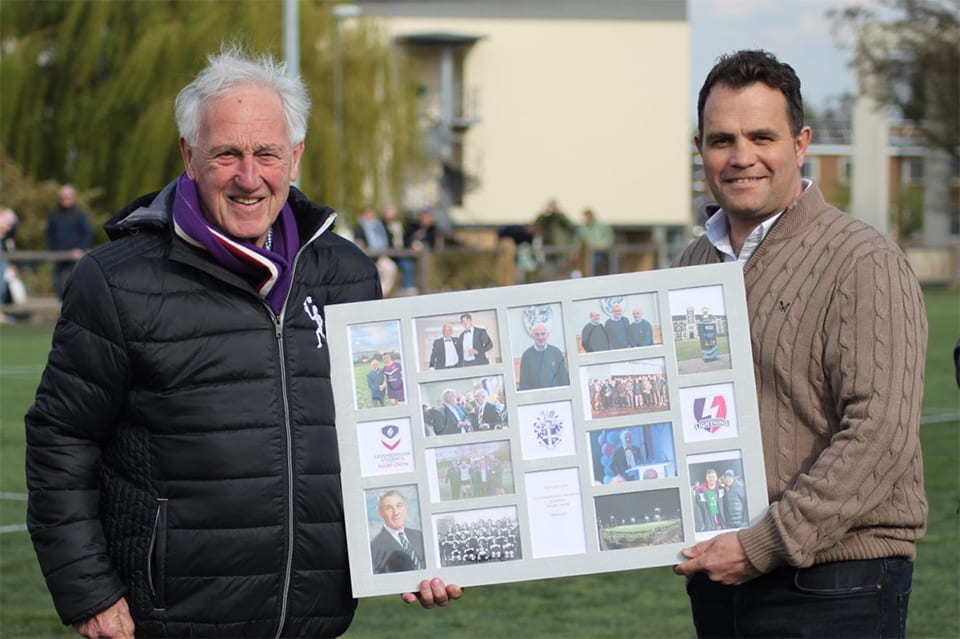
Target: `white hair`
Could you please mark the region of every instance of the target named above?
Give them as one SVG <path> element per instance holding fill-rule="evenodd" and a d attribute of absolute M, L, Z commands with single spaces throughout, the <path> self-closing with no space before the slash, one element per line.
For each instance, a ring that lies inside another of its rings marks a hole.
<path fill-rule="evenodd" d="M 284 64 L 267 55 L 254 58 L 249 55 L 237 44 L 222 47 L 220 54 L 208 56 L 208 64 L 195 79 L 181 90 L 175 101 L 175 116 L 180 136 L 191 146 L 197 143 L 202 110 L 209 101 L 241 86 L 255 84 L 276 91 L 281 100 L 287 131 L 292 146 L 298 145 L 305 140 L 310 106 L 310 101 L 304 84 L 299 76 L 288 75 Z"/>

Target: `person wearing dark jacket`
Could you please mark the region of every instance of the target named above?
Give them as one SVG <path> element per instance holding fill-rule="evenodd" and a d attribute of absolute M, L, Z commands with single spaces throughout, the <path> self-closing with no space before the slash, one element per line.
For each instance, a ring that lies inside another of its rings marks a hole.
<path fill-rule="evenodd" d="M 110 242 L 83 256 L 67 286 L 48 362 L 26 421 L 27 523 L 43 574 L 61 619 L 86 637 L 317 637 L 343 634 L 351 622 L 356 604 L 351 593 L 341 495 L 330 359 L 322 324 L 326 305 L 380 298 L 376 268 L 360 249 L 331 231 L 336 214 L 292 187 L 303 151 L 309 102 L 304 84 L 269 57 L 252 59 L 237 48 L 223 50 L 178 96 L 175 106 L 185 173 L 160 191 L 135 200 L 106 224 Z M 421 605 L 443 605 L 462 594 L 457 586 L 420 582 Z"/>
<path fill-rule="evenodd" d="M 45 232 L 48 249 L 52 251 L 72 251 L 73 260 L 58 260 L 53 263 L 53 286 L 58 297 L 62 302 L 65 281 L 72 269 L 76 260 L 80 258 L 85 250 L 89 249 L 93 239 L 94 232 L 87 212 L 78 207 L 76 203 L 76 192 L 72 186 L 66 185 L 60 188 L 58 194 L 58 205 L 48 216 Z"/>

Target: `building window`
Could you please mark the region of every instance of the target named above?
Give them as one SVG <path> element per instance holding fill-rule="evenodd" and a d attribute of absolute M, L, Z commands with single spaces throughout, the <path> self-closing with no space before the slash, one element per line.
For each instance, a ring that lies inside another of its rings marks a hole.
<path fill-rule="evenodd" d="M 853 161 L 849 158 L 840 158 L 838 162 L 838 181 L 843 184 L 848 184 L 852 181 Z"/>
<path fill-rule="evenodd" d="M 902 182 L 905 184 L 923 184 L 924 169 L 922 158 L 905 158 L 902 162 Z"/>
<path fill-rule="evenodd" d="M 801 169 L 801 177 L 804 178 L 809 179 L 815 182 L 819 182 L 819 158 L 807 156 Z"/>

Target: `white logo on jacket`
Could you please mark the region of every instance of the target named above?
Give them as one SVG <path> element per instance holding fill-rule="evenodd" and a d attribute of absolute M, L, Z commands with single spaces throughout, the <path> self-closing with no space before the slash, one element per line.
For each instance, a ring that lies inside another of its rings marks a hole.
<path fill-rule="evenodd" d="M 320 349 L 323 347 L 323 341 L 325 336 L 324 331 L 324 320 L 317 306 L 313 303 L 312 296 L 308 296 L 304 302 L 304 310 L 309 318 L 316 323 L 317 327 L 315 333 L 318 341 L 317 348 Z"/>

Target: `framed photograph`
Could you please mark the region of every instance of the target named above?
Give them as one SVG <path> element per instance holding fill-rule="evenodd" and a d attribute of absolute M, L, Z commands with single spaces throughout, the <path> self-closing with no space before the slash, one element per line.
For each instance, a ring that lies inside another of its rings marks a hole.
<path fill-rule="evenodd" d="M 724 531 L 737 529 L 747 526 L 750 520 L 744 480 L 743 460 L 740 451 L 722 451 L 690 456 L 687 460 L 690 480 L 690 498 L 694 512 L 695 538 L 699 541 L 709 538 Z"/>
<path fill-rule="evenodd" d="M 640 293 L 574 301 L 572 308 L 573 319 L 583 323 L 576 336 L 577 349 L 579 353 L 586 353 L 657 345 L 662 343 L 662 329 L 660 320 L 658 299 L 656 293 Z"/>
<path fill-rule="evenodd" d="M 736 264 L 712 265 L 329 306 L 323 309 L 330 361 L 351 363 L 333 369 L 344 508 L 353 593 L 360 597 L 412 591 L 422 579 L 435 576 L 466 586 L 575 575 L 675 564 L 682 548 L 722 531 L 747 526 L 762 516 L 768 503 L 741 268 Z M 604 328 L 606 341 L 588 332 L 587 325 Z"/>
<path fill-rule="evenodd" d="M 673 330 L 678 372 L 682 374 L 704 372 L 731 368 L 731 363 L 728 318 L 725 308 L 724 291 L 722 286 L 703 286 L 670 290 L 669 295 L 669 305 Z"/>
<path fill-rule="evenodd" d="M 423 317 L 414 319 L 414 329 L 418 371 L 455 369 L 502 363 L 501 344 L 498 332 L 497 314 L 495 310 L 469 310 L 464 312 Z"/>

